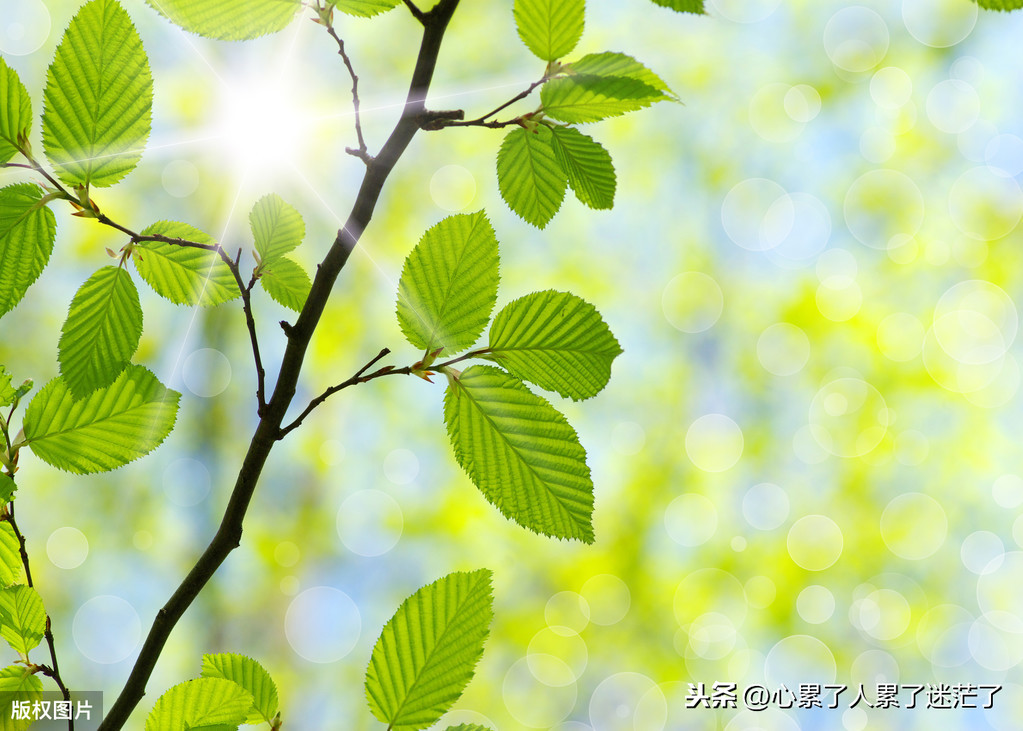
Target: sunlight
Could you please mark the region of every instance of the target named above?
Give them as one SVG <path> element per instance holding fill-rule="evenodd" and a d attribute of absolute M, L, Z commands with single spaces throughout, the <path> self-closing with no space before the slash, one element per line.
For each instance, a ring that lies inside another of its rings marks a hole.
<path fill-rule="evenodd" d="M 262 78 L 242 80 L 231 85 L 231 91 L 224 95 L 221 107 L 218 111 L 217 140 L 222 147 L 221 151 L 231 158 L 231 167 L 248 173 L 267 174 L 281 171 L 301 161 L 308 148 L 307 142 L 310 132 L 307 121 L 311 116 L 303 106 L 300 97 L 295 89 Z"/>

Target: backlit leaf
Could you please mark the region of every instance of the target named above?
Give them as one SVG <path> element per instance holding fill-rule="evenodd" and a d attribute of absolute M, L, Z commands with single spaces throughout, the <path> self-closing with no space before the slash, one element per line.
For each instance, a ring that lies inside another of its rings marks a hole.
<path fill-rule="evenodd" d="M 28 719 L 15 719 L 13 712 L 14 701 L 34 703 L 42 699 L 43 685 L 38 673 L 33 673 L 31 668 L 24 665 L 12 665 L 0 670 L 0 731 L 21 731 L 30 727 L 35 723 L 30 714 Z"/>
<path fill-rule="evenodd" d="M 23 574 L 23 566 L 20 553 L 20 543 L 12 528 L 8 522 L 0 522 L 0 587 L 5 587 L 21 581 Z"/>
<path fill-rule="evenodd" d="M 573 50 L 581 36 L 584 29 L 585 13 L 585 0 L 514 0 L 514 16 L 519 35 L 525 44 L 536 56 L 546 61 L 552 61 L 563 57 Z"/>
<path fill-rule="evenodd" d="M 24 656 L 41 642 L 45 630 L 46 616 L 42 600 L 34 588 L 23 585 L 13 585 L 0 590 L 0 634 L 11 646 L 14 651 Z"/>
<path fill-rule="evenodd" d="M 335 5 L 337 9 L 347 14 L 358 17 L 371 17 L 392 9 L 401 3 L 401 0 L 331 0 L 331 4 Z"/>
<path fill-rule="evenodd" d="M 246 720 L 248 711 L 253 705 L 253 695 L 236 682 L 223 678 L 203 677 L 184 682 L 169 689 L 158 699 L 145 724 L 145 731 L 189 731 L 193 729 L 225 727 L 235 729 Z"/>
<path fill-rule="evenodd" d="M 612 362 L 622 351 L 615 337 L 594 307 L 573 294 L 548 290 L 527 295 L 510 303 L 495 317 L 490 333 L 490 358 L 508 370 L 512 375 L 564 396 L 579 400 L 589 398 L 602 390 L 609 380 Z"/>
<path fill-rule="evenodd" d="M 542 229 L 550 221 L 561 206 L 567 185 L 567 177 L 551 146 L 552 131 L 542 124 L 533 131 L 521 128 L 515 129 L 507 134 L 498 153 L 497 162 L 498 183 L 501 194 L 511 210 L 529 223 Z"/>
<path fill-rule="evenodd" d="M 698 14 L 705 14 L 704 4 L 704 0 L 652 0 L 655 4 L 672 9 L 679 12 L 684 12 Z"/>
<path fill-rule="evenodd" d="M 302 267 L 288 257 L 280 257 L 261 267 L 262 271 L 259 281 L 267 293 L 280 304 L 292 310 L 300 312 L 308 297 L 311 287 L 311 281 L 308 275 Z"/>
<path fill-rule="evenodd" d="M 58 346 L 58 357 L 64 382 L 75 398 L 81 398 L 96 389 L 110 385 L 130 361 L 138 346 L 143 327 L 143 316 L 137 291 L 129 273 L 120 267 L 106 266 L 94 273 L 79 289 L 72 301 Z"/>
<path fill-rule="evenodd" d="M 24 432 L 29 445 L 37 457 L 57 468 L 76 473 L 91 473 L 111 470 L 124 465 L 150 452 L 160 444 L 173 428 L 180 394 L 163 386 L 151 372 L 141 365 L 128 365 L 110 386 L 95 391 L 84 399 L 75 400 L 61 377 L 53 379 L 37 393 L 28 406 L 24 419 Z"/>
<path fill-rule="evenodd" d="M 9 161 L 22 146 L 21 140 L 27 139 L 30 130 L 32 117 L 31 108 L 31 101 L 27 91 L 14 69 L 10 68 L 0 56 L 0 163 Z"/>
<path fill-rule="evenodd" d="M 484 211 L 471 214 L 457 214 L 444 219 L 428 230 L 407 258 L 399 282 L 397 308 L 397 317 L 403 333 L 412 345 L 430 351 L 442 348 L 450 356 L 474 344 L 485 328 L 496 300 L 498 280 L 498 242 Z"/>
<path fill-rule="evenodd" d="M 597 76 L 580 74 L 556 78 L 544 85 L 541 90 L 541 101 L 545 112 L 551 117 L 567 123 L 581 123 L 594 122 L 608 117 L 617 116 L 648 106 L 653 103 L 671 98 L 656 88 L 637 79 L 624 76 Z"/>
<path fill-rule="evenodd" d="M 0 188 L 0 316 L 13 309 L 24 296 L 29 286 L 37 279 L 49 260 L 56 234 L 55 215 L 41 202 L 43 191 L 38 185 L 22 183 Z"/>
<path fill-rule="evenodd" d="M 1023 0 L 978 0 L 979 6 L 983 8 L 1001 11 L 1008 11 L 1023 8 Z"/>
<path fill-rule="evenodd" d="M 146 0 L 148 4 L 185 30 L 210 38 L 222 40 L 246 40 L 280 31 L 289 24 L 301 7 L 301 0 Z"/>
<path fill-rule="evenodd" d="M 275 194 L 270 194 L 260 199 L 252 208 L 249 218 L 256 251 L 264 262 L 283 256 L 300 245 L 305 235 L 305 227 L 303 219 L 296 209 Z"/>
<path fill-rule="evenodd" d="M 44 149 L 60 178 L 69 185 L 108 186 L 118 182 L 138 164 L 150 132 L 153 83 L 148 61 L 140 38 L 127 13 L 116 0 L 91 0 L 79 10 L 65 33 L 47 73 L 42 120 Z"/>
<path fill-rule="evenodd" d="M 365 688 L 370 707 L 375 717 L 396 731 L 426 728 L 436 722 L 461 694 L 473 675 L 475 666 L 481 656 L 493 615 L 491 586 L 492 572 L 483 569 L 468 573 L 456 572 L 420 589 L 406 599 L 385 626 L 373 650 L 366 674 Z"/>
<path fill-rule="evenodd" d="M 670 89 L 663 80 L 644 65 L 630 56 L 616 52 L 604 52 L 602 53 L 588 54 L 580 59 L 567 65 L 565 69 L 576 74 L 603 77 L 611 76 L 633 78 L 651 87 L 657 91 L 674 96 Z"/>
<path fill-rule="evenodd" d="M 132 259 L 141 277 L 160 295 L 177 304 L 209 306 L 219 304 L 241 296 L 236 280 L 217 252 L 204 249 L 162 242 L 139 242 L 133 248 Z M 216 243 L 211 236 L 187 224 L 164 221 L 152 225 L 141 232 L 143 236 L 156 235 L 182 239 L 199 244 L 212 245 Z"/>
<path fill-rule="evenodd" d="M 582 203 L 594 209 L 612 209 L 616 185 L 616 177 L 610 154 L 598 143 L 588 136 L 571 127 L 552 127 L 551 146 L 560 165 L 567 175 L 569 185 Z"/>
<path fill-rule="evenodd" d="M 271 722 L 278 712 L 279 708 L 278 692 L 275 684 L 267 671 L 258 662 L 248 657 L 233 653 L 203 654 L 201 677 L 225 678 L 238 684 L 253 696 L 253 706 L 248 710 L 247 723 Z"/>
<path fill-rule="evenodd" d="M 458 379 L 449 385 L 445 397 L 445 421 L 456 459 L 484 495 L 507 517 L 536 532 L 559 538 L 574 538 L 592 544 L 593 485 L 583 449 L 574 430 L 564 417 L 545 400 L 534 394 L 517 379 L 497 368 L 477 365 L 465 370 Z"/>

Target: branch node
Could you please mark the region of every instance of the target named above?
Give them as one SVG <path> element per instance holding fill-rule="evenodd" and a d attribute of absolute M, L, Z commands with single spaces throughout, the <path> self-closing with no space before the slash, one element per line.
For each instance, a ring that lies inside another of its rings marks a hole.
<path fill-rule="evenodd" d="M 447 122 L 463 120 L 465 115 L 464 110 L 447 110 L 437 111 L 425 110 L 418 115 L 418 120 L 420 128 L 427 131 L 435 131 L 443 128 Z"/>

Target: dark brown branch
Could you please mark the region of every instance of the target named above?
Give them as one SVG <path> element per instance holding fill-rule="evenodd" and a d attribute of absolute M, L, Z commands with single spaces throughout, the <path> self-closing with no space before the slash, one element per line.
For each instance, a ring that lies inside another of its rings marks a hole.
<path fill-rule="evenodd" d="M 289 425 L 280 430 L 280 439 L 300 426 L 308 415 L 332 395 L 346 388 L 375 379 L 384 375 L 399 373 L 408 374 L 411 369 L 407 368 L 394 370 L 393 366 L 386 366 L 367 376 L 362 375 L 380 360 L 390 353 L 390 349 L 384 348 L 372 359 L 351 377 L 345 381 L 329 388 L 310 402 L 300 415 Z"/>
<path fill-rule="evenodd" d="M 65 701 L 70 701 L 70 693 L 60 674 L 55 645 L 49 614 L 46 614 L 44 634 L 48 647 L 52 665 L 39 665 L 41 672 L 55 681 Z M 26 575 L 26 582 L 29 587 L 34 587 L 25 538 L 18 528 L 15 518 L 13 500 L 7 504 L 4 518 L 10 525 L 18 541 L 21 559 Z M 69 720 L 68 725 L 69 731 L 74 731 L 73 720 Z"/>
<path fill-rule="evenodd" d="M 424 32 L 403 113 L 378 155 L 368 163 L 362 184 L 350 215 L 318 269 L 305 305 L 291 331 L 276 384 L 247 451 L 219 528 L 209 545 L 163 608 L 159 610 L 124 687 L 100 726 L 100 731 L 120 730 L 144 695 L 146 685 L 174 627 L 199 593 L 240 542 L 244 518 L 265 463 L 273 446 L 279 438 L 283 421 L 293 399 L 310 339 L 321 317 L 336 280 L 372 217 L 384 183 L 419 128 L 419 118 L 431 82 L 445 31 L 460 0 L 442 0 L 423 17 Z"/>
<path fill-rule="evenodd" d="M 549 81 L 551 77 L 545 76 L 537 81 L 511 99 L 478 118 L 471 120 L 462 121 L 462 116 L 450 120 L 440 116 L 436 121 L 436 125 L 424 129 L 436 130 L 446 127 L 462 127 L 475 126 L 493 128 L 499 128 L 521 124 L 522 116 L 501 122 L 490 119 L 508 107 L 526 98 L 538 87 Z"/>
<path fill-rule="evenodd" d="M 417 20 L 424 25 L 426 25 L 427 17 L 411 0 L 403 0 L 406 6 Z"/>
<path fill-rule="evenodd" d="M 361 159 L 368 165 L 372 158 L 368 153 L 368 149 L 363 136 L 360 113 L 360 101 L 358 93 L 358 87 L 359 79 L 355 72 L 350 59 L 346 52 L 344 43 L 332 25 L 327 25 L 327 31 L 336 42 L 338 46 L 338 52 L 352 80 L 352 92 L 354 116 L 354 124 L 358 142 L 358 148 L 346 148 L 346 152 Z"/>

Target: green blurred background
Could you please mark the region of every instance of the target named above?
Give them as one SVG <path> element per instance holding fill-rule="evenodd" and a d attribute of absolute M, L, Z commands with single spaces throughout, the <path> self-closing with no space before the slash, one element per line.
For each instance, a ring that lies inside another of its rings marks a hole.
<path fill-rule="evenodd" d="M 475 679 L 444 723 L 481 722 L 501 729 L 616 730 L 620 729 L 1017 728 L 1023 713 L 1023 547 L 1019 319 L 1023 158 L 1023 14 L 980 13 L 968 0 L 835 1 L 709 0 L 709 18 L 678 15 L 643 0 L 590 3 L 586 32 L 575 55 L 609 49 L 631 53 L 659 73 L 683 100 L 586 128 L 615 158 L 619 188 L 613 212 L 591 212 L 571 199 L 543 233 L 515 218 L 498 197 L 493 161 L 502 133 L 474 128 L 420 134 L 390 179 L 371 227 L 345 270 L 314 342 L 296 405 L 344 379 L 385 346 L 399 366 L 420 357 L 401 337 L 394 315 L 396 281 L 404 258 L 426 228 L 451 212 L 487 209 L 502 246 L 501 304 L 531 290 L 567 288 L 598 306 L 624 347 L 607 390 L 588 403 L 556 402 L 578 430 L 597 484 L 594 546 L 546 540 L 508 522 L 474 489 L 450 456 L 441 416 L 442 384 L 387 378 L 336 396 L 273 452 L 250 512 L 242 545 L 176 628 L 133 723 L 136 729 L 162 690 L 198 674 L 202 652 L 239 651 L 259 659 L 279 682 L 287 729 L 379 729 L 365 706 L 361 677 L 379 630 L 405 596 L 449 571 L 488 567 L 495 571 L 496 619 Z M 24 455 L 17 505 L 39 589 L 51 614 L 64 676 L 73 687 L 105 690 L 112 703 L 153 617 L 214 531 L 254 424 L 254 380 L 239 307 L 192 312 L 142 291 L 146 330 L 137 358 L 184 395 L 177 429 L 155 454 L 116 473 L 73 479 Z M 242 44 L 212 42 L 179 32 L 139 0 L 124 0 L 150 55 L 156 90 L 153 133 L 142 163 L 126 182 L 95 195 L 105 212 L 136 229 L 162 219 L 187 221 L 215 235 L 231 251 L 251 245 L 246 214 L 258 197 L 275 191 L 303 212 L 308 238 L 296 254 L 311 271 L 348 212 L 363 164 L 342 151 L 354 142 L 348 79 L 331 39 L 306 16 L 276 36 Z M 508 0 L 462 3 L 445 42 L 430 106 L 482 114 L 538 79 L 544 69 L 517 40 Z M 40 385 L 56 374 L 56 340 L 74 289 L 124 240 L 62 211 L 51 266 L 2 326 L 0 364 Z M 360 78 L 368 146 L 377 150 L 399 112 L 417 43 L 415 22 L 401 9 L 371 21 L 338 18 Z M 22 77 L 39 112 L 46 68 L 77 1 L 0 0 L 0 51 Z M 685 708 L 690 682 L 797 688 L 801 683 L 848 684 L 837 709 L 742 711 Z M 872 703 L 878 683 L 1001 684 L 992 711 L 849 708 L 861 683 Z M 255 308 L 270 366 L 281 356 L 283 310 L 263 297 Z M 3 170 L 2 184 L 30 177 Z"/>

